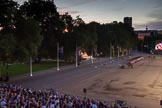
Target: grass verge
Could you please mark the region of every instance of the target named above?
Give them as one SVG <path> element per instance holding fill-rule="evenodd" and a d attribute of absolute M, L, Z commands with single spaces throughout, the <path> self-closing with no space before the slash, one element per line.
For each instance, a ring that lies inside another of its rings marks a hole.
<path fill-rule="evenodd" d="M 0 72 L 0 73 L 3 77 L 6 73 L 7 71 L 9 75 L 10 76 L 14 76 L 28 73 L 30 72 L 29 68 L 29 64 L 13 64 L 9 65 L 7 70 L 1 69 L 5 67 L 1 67 Z M 33 64 L 33 65 L 32 69 L 33 67 L 33 72 L 35 72 L 48 69 L 56 67 L 57 65 L 56 61 L 44 61 L 40 63 L 37 63 Z M 60 66 L 71 64 L 72 63 L 66 62 L 60 62 Z"/>

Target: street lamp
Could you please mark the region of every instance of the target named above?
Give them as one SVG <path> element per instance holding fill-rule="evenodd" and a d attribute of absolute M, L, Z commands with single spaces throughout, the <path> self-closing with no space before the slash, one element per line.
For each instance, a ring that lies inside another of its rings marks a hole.
<path fill-rule="evenodd" d="M 61 70 L 59 68 L 59 42 L 57 42 L 57 71 Z"/>
<path fill-rule="evenodd" d="M 33 76 L 32 71 L 32 57 L 30 55 L 30 76 L 32 77 Z"/>
<path fill-rule="evenodd" d="M 118 45 L 117 48 L 118 54 L 118 58 L 120 57 L 120 53 L 119 50 L 120 52 L 120 47 Z"/>
<path fill-rule="evenodd" d="M 112 45 L 110 41 L 110 59 L 112 59 L 112 51 L 111 48 L 112 50 Z"/>
<path fill-rule="evenodd" d="M 114 58 L 115 55 L 114 46 L 112 46 L 112 55 Z"/>
<path fill-rule="evenodd" d="M 77 43 L 76 45 L 76 52 L 75 50 L 76 54 L 75 53 L 76 56 L 76 67 L 78 67 L 78 52 Z"/>
<path fill-rule="evenodd" d="M 93 58 L 93 52 L 92 50 L 91 59 L 91 63 L 93 64 L 94 63 Z"/>
<path fill-rule="evenodd" d="M 77 43 L 76 46 L 76 66 L 77 68 L 79 64 L 80 66 L 81 55 L 82 51 L 81 53 L 81 48 L 77 46 Z"/>
<path fill-rule="evenodd" d="M 57 71 L 61 70 L 60 69 L 60 65 L 59 62 L 60 60 L 59 61 L 60 53 L 59 55 L 60 51 L 59 53 L 60 49 L 59 46 L 59 42 L 57 42 Z M 63 33 L 67 33 L 68 31 L 67 26 L 63 31 Z"/>

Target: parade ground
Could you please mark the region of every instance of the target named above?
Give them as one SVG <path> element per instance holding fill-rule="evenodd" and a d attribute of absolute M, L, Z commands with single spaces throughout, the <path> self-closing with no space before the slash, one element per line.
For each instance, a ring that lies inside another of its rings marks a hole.
<path fill-rule="evenodd" d="M 18 85 L 22 85 L 22 87 L 29 88 L 38 89 L 42 89 L 42 90 L 51 88 L 63 93 L 72 95 L 77 96 L 84 97 L 83 88 L 87 89 L 86 97 L 91 98 L 107 101 L 112 103 L 116 100 L 122 100 L 127 102 L 133 108 L 147 108 L 160 108 L 160 101 L 162 98 L 162 56 L 157 55 L 153 58 L 146 54 L 143 54 L 144 59 L 134 64 L 133 68 L 127 67 L 126 63 L 129 59 L 128 57 L 114 58 L 113 59 L 107 58 L 100 58 L 92 60 L 86 60 L 81 63 L 77 68 L 75 65 L 71 65 L 60 67 L 60 71 L 57 71 L 56 68 L 51 69 L 34 73 L 32 78 L 29 74 L 27 74 L 11 78 L 9 83 L 13 83 Z M 125 68 L 121 69 L 119 65 L 125 65 Z"/>

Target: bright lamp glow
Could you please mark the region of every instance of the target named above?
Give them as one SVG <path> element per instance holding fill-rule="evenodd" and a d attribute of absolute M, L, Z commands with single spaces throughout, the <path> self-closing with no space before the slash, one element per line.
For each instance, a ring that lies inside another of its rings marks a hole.
<path fill-rule="evenodd" d="M 157 43 L 155 46 L 155 50 L 162 50 L 162 41 L 161 43 Z"/>

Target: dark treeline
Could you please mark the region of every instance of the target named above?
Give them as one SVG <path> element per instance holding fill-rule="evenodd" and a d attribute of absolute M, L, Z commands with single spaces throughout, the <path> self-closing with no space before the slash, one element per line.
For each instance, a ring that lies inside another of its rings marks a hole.
<path fill-rule="evenodd" d="M 102 52 L 103 56 L 109 56 L 111 48 L 112 48 L 115 54 L 116 49 L 120 49 L 120 51 L 126 51 L 134 47 L 137 41 L 137 38 L 134 32 L 133 28 L 120 22 L 120 23 L 115 22 L 113 23 L 102 24 L 95 22 L 91 22 L 87 24 L 78 16 L 74 19 L 67 13 L 61 15 L 57 10 L 54 0 L 29 0 L 20 5 L 16 2 L 12 0 L 1 0 L 0 3 L 0 58 L 1 64 L 5 64 L 11 62 L 23 62 L 27 60 L 31 57 L 33 58 L 37 58 L 37 60 L 41 60 L 41 58 L 56 58 L 57 46 L 58 41 L 60 47 L 64 48 L 64 59 L 68 59 L 75 56 L 76 46 L 84 50 L 89 54 L 97 50 L 98 53 Z"/>

